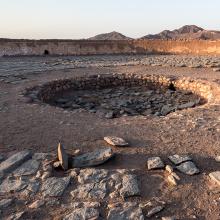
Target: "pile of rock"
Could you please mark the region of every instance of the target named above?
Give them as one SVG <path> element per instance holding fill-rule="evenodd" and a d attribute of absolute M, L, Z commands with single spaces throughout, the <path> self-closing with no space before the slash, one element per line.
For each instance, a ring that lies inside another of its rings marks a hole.
<path fill-rule="evenodd" d="M 128 88 L 124 87 L 118 87 L 110 89 L 94 90 L 69 91 L 69 93 L 65 93 L 65 96 L 56 98 L 52 104 L 68 110 L 84 109 L 91 113 L 95 113 L 99 116 L 102 116 L 106 118 L 112 118 L 124 116 L 128 116 L 141 115 L 145 116 L 149 115 L 164 116 L 176 110 L 180 110 L 194 107 L 200 103 L 200 97 L 196 95 L 191 92 L 175 91 L 167 89 L 163 90 L 161 89 L 153 90 L 155 89 L 150 90 L 146 87 L 141 86 L 139 87 L 132 87 Z"/>

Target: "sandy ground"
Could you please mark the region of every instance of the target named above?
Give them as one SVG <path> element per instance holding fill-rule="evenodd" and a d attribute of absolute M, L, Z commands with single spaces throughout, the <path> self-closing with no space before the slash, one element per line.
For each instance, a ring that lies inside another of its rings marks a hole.
<path fill-rule="evenodd" d="M 61 140 L 66 149 L 71 153 L 74 149 L 79 149 L 84 152 L 99 148 L 107 144 L 103 141 L 103 136 L 112 135 L 122 137 L 130 143 L 130 146 L 122 149 L 114 148 L 117 155 L 114 159 L 99 167 L 100 168 L 120 168 L 135 169 L 139 170 L 139 178 L 141 185 L 141 201 L 148 201 L 155 197 L 165 202 L 166 206 L 163 212 L 157 216 L 176 216 L 177 219 L 208 219 L 214 220 L 220 219 L 220 191 L 213 187 L 208 176 L 209 172 L 219 170 L 219 163 L 215 162 L 214 157 L 220 154 L 219 150 L 220 136 L 220 104 L 199 106 L 195 108 L 172 113 L 165 117 L 160 117 L 152 116 L 146 117 L 138 116 L 109 119 L 98 118 L 96 114 L 84 112 L 70 112 L 44 104 L 31 104 L 25 103 L 21 94 L 25 88 L 56 79 L 70 77 L 78 75 L 114 73 L 142 73 L 184 76 L 189 76 L 193 78 L 201 78 L 216 82 L 220 81 L 220 73 L 215 73 L 210 69 L 200 68 L 202 69 L 159 67 L 134 66 L 132 67 L 98 68 L 71 69 L 65 70 L 47 71 L 36 74 L 29 74 L 26 80 L 16 84 L 0 82 L 0 153 L 6 154 L 17 150 L 26 149 L 30 149 L 36 152 L 55 152 L 58 140 Z M 170 186 L 164 179 L 164 171 L 147 171 L 146 164 L 147 158 L 153 156 L 159 156 L 169 165 L 168 156 L 173 154 L 188 154 L 192 156 L 193 160 L 200 170 L 201 174 L 190 177 L 179 173 L 181 180 L 177 187 Z"/>

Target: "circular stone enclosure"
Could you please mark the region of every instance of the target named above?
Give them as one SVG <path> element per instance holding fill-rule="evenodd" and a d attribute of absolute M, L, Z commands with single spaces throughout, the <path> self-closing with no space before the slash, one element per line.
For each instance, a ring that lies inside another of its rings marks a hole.
<path fill-rule="evenodd" d="M 36 99 L 53 106 L 57 106 L 69 110 L 84 109 L 91 113 L 95 113 L 106 118 L 112 118 L 124 116 L 145 115 L 143 116 L 149 115 L 164 116 L 174 111 L 194 107 L 206 103 L 211 96 L 210 88 L 203 82 L 186 79 L 182 79 L 180 80 L 173 77 L 169 78 L 164 76 L 154 75 L 122 74 L 114 74 L 108 75 L 95 75 L 83 77 L 78 77 L 67 79 L 53 81 L 31 89 L 27 93 L 31 98 Z"/>

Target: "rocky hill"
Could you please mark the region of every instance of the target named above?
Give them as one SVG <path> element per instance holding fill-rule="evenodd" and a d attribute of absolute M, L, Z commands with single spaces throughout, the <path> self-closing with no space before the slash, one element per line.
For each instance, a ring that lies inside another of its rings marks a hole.
<path fill-rule="evenodd" d="M 166 30 L 165 30 L 157 34 L 152 35 L 152 34 L 147 35 L 141 38 L 144 39 L 161 39 L 165 40 L 169 39 L 173 40 L 182 39 L 196 39 L 209 40 L 213 40 L 220 39 L 220 31 L 216 31 L 206 30 L 200 27 L 193 25 L 186 25 L 178 29 L 172 30 L 174 31 Z"/>
<path fill-rule="evenodd" d="M 132 39 L 118 32 L 113 31 L 113 32 L 101 34 L 95 36 L 90 38 L 87 39 L 89 40 L 127 40 Z"/>

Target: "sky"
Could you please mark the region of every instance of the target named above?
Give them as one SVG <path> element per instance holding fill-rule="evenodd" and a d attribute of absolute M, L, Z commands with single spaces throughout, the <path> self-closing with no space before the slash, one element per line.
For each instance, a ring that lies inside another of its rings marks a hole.
<path fill-rule="evenodd" d="M 166 29 L 172 30 L 180 27 L 186 24 L 194 24 L 209 30 L 220 30 L 220 0 L 130 0 L 0 0 L 0 38 L 18 38 L 41 39 L 79 39 L 91 37 L 97 34 L 115 31 L 122 33 L 127 36 L 135 38 L 141 37 L 148 34 L 154 34 Z"/>

